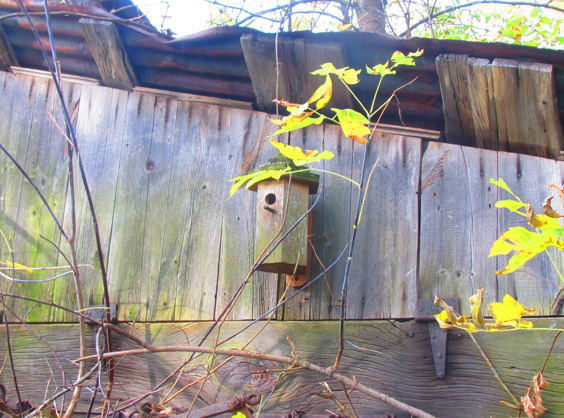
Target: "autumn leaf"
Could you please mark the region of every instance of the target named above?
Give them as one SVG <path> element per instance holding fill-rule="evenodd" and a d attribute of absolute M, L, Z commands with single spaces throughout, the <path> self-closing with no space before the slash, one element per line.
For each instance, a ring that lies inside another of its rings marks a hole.
<path fill-rule="evenodd" d="M 564 217 L 564 215 L 561 215 L 554 210 L 551 206 L 551 202 L 554 197 L 555 196 L 551 196 L 547 198 L 546 198 L 544 202 L 543 203 L 543 211 L 545 215 L 551 218 L 557 218 Z"/>
<path fill-rule="evenodd" d="M 357 84 L 359 81 L 358 75 L 362 70 L 357 70 L 346 67 L 338 69 L 331 63 L 325 63 L 321 65 L 321 69 L 312 72 L 311 74 L 316 75 L 322 75 L 326 76 L 330 74 L 334 74 L 340 79 L 347 84 Z"/>
<path fill-rule="evenodd" d="M 396 71 L 389 68 L 389 61 L 388 61 L 384 64 L 378 64 L 372 67 L 366 67 L 367 74 L 385 76 L 391 74 L 396 74 Z"/>
<path fill-rule="evenodd" d="M 550 217 L 546 215 L 536 215 L 532 207 L 532 203 L 529 201 L 527 208 L 527 218 L 530 225 L 536 228 L 547 228 L 545 227 L 558 228 L 560 225 L 558 220 L 553 217 Z"/>
<path fill-rule="evenodd" d="M 324 151 L 320 153 L 318 150 L 307 150 L 304 152 L 300 147 L 296 147 L 289 145 L 284 144 L 274 140 L 270 139 L 271 144 L 275 147 L 286 157 L 293 161 L 296 166 L 301 166 L 312 163 L 320 161 L 324 159 L 328 160 L 333 158 L 334 154 L 329 151 Z"/>
<path fill-rule="evenodd" d="M 331 78 L 327 74 L 325 83 L 318 88 L 314 94 L 309 100 L 308 103 L 316 102 L 316 109 L 320 109 L 324 107 L 330 100 L 332 95 L 333 89 Z"/>
<path fill-rule="evenodd" d="M 309 117 L 313 114 L 308 112 L 306 117 L 289 116 L 280 121 L 270 120 L 282 128 L 272 134 L 273 136 L 292 131 L 298 130 L 314 124 L 317 125 L 321 124 L 324 119 L 323 115 L 317 118 Z"/>
<path fill-rule="evenodd" d="M 1 262 L 0 264 L 6 265 L 7 266 L 11 268 L 19 269 L 27 271 L 29 273 L 34 273 L 34 270 L 24 265 L 18 263 L 14 263 L 9 261 L 5 262 Z"/>
<path fill-rule="evenodd" d="M 521 398 L 521 405 L 528 418 L 538 418 L 549 410 L 543 405 L 542 394 L 542 390 L 548 387 L 548 382 L 544 378 L 541 371 L 535 375 L 531 384 L 524 397 Z"/>
<path fill-rule="evenodd" d="M 472 318 L 475 324 L 481 328 L 485 328 L 485 320 L 482 313 L 482 301 L 484 288 L 477 290 L 475 294 L 469 298 L 470 308 L 471 306 L 471 312 Z"/>
<path fill-rule="evenodd" d="M 367 118 L 363 115 L 351 109 L 343 109 L 331 108 L 337 115 L 338 120 L 345 135 L 346 136 L 362 144 L 368 142 L 366 136 L 371 134 L 371 132 L 367 125 L 369 123 Z"/>
<path fill-rule="evenodd" d="M 280 170 L 262 170 L 254 171 L 246 175 L 239 176 L 234 178 L 228 181 L 235 182 L 230 190 L 230 198 L 243 184 L 247 183 L 245 187 L 247 189 L 252 185 L 258 182 L 271 178 L 277 180 L 279 180 L 281 176 L 291 170 L 290 166 Z"/>
<path fill-rule="evenodd" d="M 494 319 L 495 323 L 506 326 L 519 327 L 522 316 L 532 314 L 538 311 L 535 309 L 527 309 L 512 297 L 510 295 L 506 294 L 503 299 L 503 303 L 497 302 L 493 302 L 488 305 L 488 309 Z"/>
<path fill-rule="evenodd" d="M 391 60 L 396 66 L 398 65 L 402 65 L 415 66 L 415 62 L 412 57 L 418 57 L 422 55 L 424 51 L 425 50 L 419 50 L 419 49 L 415 52 L 409 53 L 407 56 L 403 53 L 399 51 L 394 52 L 391 58 Z"/>
<path fill-rule="evenodd" d="M 440 327 L 446 329 L 453 328 L 453 327 L 465 329 L 469 332 L 473 332 L 478 331 L 476 325 L 471 322 L 469 317 L 459 315 L 455 312 L 453 307 L 452 307 L 442 300 L 435 296 L 435 305 L 441 306 L 444 310 L 439 314 L 435 315 L 435 318 L 439 324 Z"/>

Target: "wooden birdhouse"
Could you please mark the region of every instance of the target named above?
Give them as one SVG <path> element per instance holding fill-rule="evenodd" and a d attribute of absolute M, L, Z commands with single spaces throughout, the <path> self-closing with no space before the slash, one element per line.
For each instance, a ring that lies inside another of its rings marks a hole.
<path fill-rule="evenodd" d="M 278 180 L 269 179 L 254 184 L 250 189 L 257 192 L 257 208 L 255 242 L 255 258 L 259 257 L 281 230 L 278 238 L 288 231 L 309 208 L 309 195 L 317 192 L 319 181 L 319 176 L 308 172 L 296 173 L 291 176 L 283 176 Z M 296 274 L 304 274 L 308 268 L 308 236 L 311 232 L 312 216 L 306 216 L 288 235 L 258 268 L 262 271 L 280 273 L 291 275 L 296 270 Z M 280 164 L 279 160 L 270 160 L 270 164 L 260 167 L 261 170 L 285 167 L 285 164 Z"/>

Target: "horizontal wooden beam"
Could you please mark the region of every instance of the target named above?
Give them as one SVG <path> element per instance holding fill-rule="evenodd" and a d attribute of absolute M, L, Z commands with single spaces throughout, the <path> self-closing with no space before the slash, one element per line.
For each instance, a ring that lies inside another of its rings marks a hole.
<path fill-rule="evenodd" d="M 480 416 L 515 416 L 516 412 L 499 402 L 511 402 L 511 397 L 502 387 L 476 345 L 464 331 L 451 330 L 448 334 L 447 365 L 445 379 L 437 379 L 434 369 L 428 325 L 412 321 L 381 321 L 349 321 L 345 325 L 345 351 L 339 371 L 363 384 L 387 394 L 438 417 L 474 418 Z M 309 414 L 321 414 L 337 408 L 331 402 L 313 394 L 322 390 L 318 383 L 326 381 L 342 402 L 346 403 L 341 385 L 329 377 L 305 371 L 284 372 L 285 366 L 268 361 L 245 358 L 235 358 L 219 369 L 208 379 L 201 392 L 196 407 L 222 402 L 244 392 L 257 391 L 263 395 L 264 413 L 288 413 L 296 409 Z M 78 326 L 60 324 L 23 326 L 12 323 L 10 330 L 15 369 L 22 397 L 36 405 L 62 385 L 61 367 L 67 372 L 67 383 L 76 376 L 76 365 L 69 362 L 78 358 Z M 270 323 L 260 332 L 265 323 L 255 324 L 224 344 L 221 348 L 242 348 L 256 335 L 246 350 L 288 356 L 291 351 L 290 340 L 302 358 L 321 366 L 332 366 L 337 349 L 339 326 L 338 321 L 320 321 L 286 322 L 276 321 Z M 553 331 L 522 331 L 515 332 L 475 334 L 477 342 L 511 393 L 518 399 L 525 394 L 534 375 L 542 368 L 555 335 Z M 187 352 L 170 352 L 158 354 L 127 355 L 115 363 L 115 383 L 111 398 L 124 402 L 136 396 L 148 393 L 188 358 Z M 122 324 L 123 330 L 130 330 L 143 341 L 158 346 L 176 346 L 197 345 L 210 326 L 210 322 L 166 323 Z M 561 395 L 564 379 L 560 366 L 564 358 L 564 346 L 558 341 L 546 366 L 544 375 L 550 384 L 542 396 L 551 416 L 563 416 L 564 400 Z M 203 355 L 186 367 L 173 388 L 174 380 L 143 400 L 158 403 L 169 393 L 173 394 L 202 376 L 210 365 L 209 357 Z M 353 390 L 350 396 L 358 415 L 395 414 L 397 418 L 408 418 L 406 414 Z M 187 407 L 200 387 L 197 383 L 167 403 L 171 407 Z M 226 322 L 221 329 L 219 341 L 242 331 L 250 322 Z M 112 335 L 114 350 L 120 351 L 142 348 L 115 331 Z M 534 319 L 535 328 L 564 328 L 564 319 Z M 0 382 L 8 387 L 8 400 L 16 399 L 10 372 L 6 364 Z M 94 354 L 95 327 L 88 327 L 88 354 Z M 91 393 L 84 390 L 81 411 L 86 410 Z M 5 332 L 0 337 L 0 346 L 6 347 Z M 206 345 L 216 340 L 215 330 Z M 213 365 L 217 365 L 226 358 L 217 357 Z M 95 364 L 88 363 L 88 370 Z"/>
<path fill-rule="evenodd" d="M 116 27 L 112 22 L 82 18 L 80 21 L 85 37 L 93 57 L 97 65 L 101 75 L 103 83 L 107 86 L 131 91 L 137 83 L 133 68 L 130 62 Z"/>

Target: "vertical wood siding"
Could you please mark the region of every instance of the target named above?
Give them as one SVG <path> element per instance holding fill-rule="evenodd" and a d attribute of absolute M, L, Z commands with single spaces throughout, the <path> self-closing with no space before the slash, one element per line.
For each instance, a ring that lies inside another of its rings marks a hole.
<path fill-rule="evenodd" d="M 143 321 L 210 320 L 218 317 L 254 262 L 255 193 L 242 190 L 229 199 L 229 179 L 255 168 L 277 154 L 267 139 L 273 128 L 264 114 L 88 85 L 63 84 L 79 142 L 79 147 L 96 207 L 108 269 L 111 298 L 118 306 L 118 319 Z M 507 227 L 523 222 L 521 216 L 495 209 L 496 200 L 509 198 L 507 193 L 489 184 L 489 179 L 501 177 L 525 202 L 532 201 L 539 213 L 549 184 L 561 185 L 564 179 L 563 163 L 536 157 L 424 141 L 418 138 L 379 133 L 368 149 L 367 174 L 377 162 L 369 188 L 355 250 L 349 285 L 347 317 L 353 319 L 414 317 L 417 298 L 460 297 L 462 313 L 468 313 L 467 298 L 477 289 L 484 287 L 486 303 L 501 299 L 506 292 L 546 315 L 560 287 L 556 272 L 545 254 L 527 265 L 525 271 L 497 278 L 493 271 L 502 267 L 502 258 L 487 258 L 491 245 Z M 26 169 L 66 228 L 70 226 L 70 204 L 67 174 L 67 142 L 58 126 L 64 126 L 59 103 L 51 81 L 0 72 L 0 141 Z M 56 248 L 41 235 L 66 252 L 68 248 L 38 197 L 7 158 L 0 155 L 0 226 L 15 251 L 15 261 L 32 267 L 66 265 Z M 313 278 L 334 261 L 348 243 L 359 190 L 349 182 L 321 172 L 322 194 L 314 211 Z M 344 259 L 275 314 L 278 319 L 335 319 L 339 316 Z M 343 136 L 337 126 L 314 126 L 280 139 L 308 149 L 333 150 L 335 159 L 321 163 L 323 169 L 358 179 L 364 147 Z M 284 290 L 276 274 L 255 272 L 228 319 L 249 319 L 271 310 Z M 76 306 L 71 275 L 52 281 L 31 284 L 2 281 L 3 290 L 46 300 L 70 307 Z M 79 188 L 77 208 L 79 235 L 76 240 L 81 263 L 98 267 L 92 223 L 83 191 Z M 61 310 L 24 301 L 11 301 L 15 310 L 30 321 L 68 321 L 73 319 Z M 103 295 L 99 273 L 90 267 L 80 268 L 88 304 L 99 304 Z M 16 272 L 19 279 L 43 279 L 53 276 L 52 271 L 31 274 Z M 0 246 L 0 261 L 10 260 L 9 248 L 3 242 Z M 555 197 L 554 207 L 559 209 L 560 201 Z"/>

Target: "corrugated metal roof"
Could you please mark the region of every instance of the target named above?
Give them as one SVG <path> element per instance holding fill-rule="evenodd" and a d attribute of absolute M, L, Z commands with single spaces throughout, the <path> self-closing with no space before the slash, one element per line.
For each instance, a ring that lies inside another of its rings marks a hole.
<path fill-rule="evenodd" d="M 101 75 L 81 27 L 80 19 L 86 17 L 111 22 L 115 24 L 139 86 L 249 102 L 258 110 L 273 111 L 273 106 L 259 104 L 241 42 L 242 36 L 252 35 L 274 45 L 275 34 L 263 34 L 252 29 L 232 27 L 212 28 L 193 35 L 175 39 L 159 34 L 154 28 L 122 19 L 99 8 L 50 4 L 51 20 L 62 73 L 100 79 Z M 444 131 L 444 116 L 435 60 L 441 54 L 464 54 L 474 57 L 491 59 L 504 58 L 552 64 L 554 68 L 561 121 L 564 119 L 564 51 L 558 51 L 511 45 L 413 38 L 399 38 L 387 35 L 353 32 L 325 33 L 296 32 L 279 34 L 278 42 L 304 42 L 310 45 L 337 45 L 343 48 L 345 64 L 356 69 L 385 62 L 396 49 L 405 52 L 425 49 L 424 55 L 417 59 L 417 66 L 402 68 L 396 76 L 387 78 L 382 86 L 381 97 L 387 97 L 395 88 L 416 78 L 416 82 L 409 85 L 398 93 L 402 122 L 409 126 Z M 43 70 L 47 68 L 28 22 L 15 0 L 0 0 L 1 25 L 19 66 Z M 28 10 L 33 13 L 33 20 L 45 46 L 49 50 L 43 5 L 27 2 Z M 365 78 L 353 88 L 360 99 L 370 103 L 376 79 Z M 395 101 L 384 120 L 388 123 L 401 123 Z M 301 61 L 311 58 L 295 56 L 295 65 L 302 65 Z M 315 59 L 324 63 L 322 55 Z M 294 102 L 295 97 L 283 97 Z"/>

